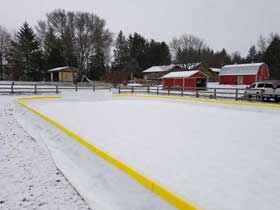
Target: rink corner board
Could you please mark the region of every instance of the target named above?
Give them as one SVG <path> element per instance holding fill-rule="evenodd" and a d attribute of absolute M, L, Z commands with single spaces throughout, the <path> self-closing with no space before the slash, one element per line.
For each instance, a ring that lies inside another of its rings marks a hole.
<path fill-rule="evenodd" d="M 78 142 L 89 150 L 105 160 L 112 165 L 116 167 L 131 177 L 147 189 L 151 191 L 159 196 L 164 200 L 179 210 L 202 210 L 202 208 L 192 202 L 189 201 L 173 192 L 166 187 L 153 180 L 149 178 L 144 175 L 120 160 L 90 143 L 85 139 L 77 134 L 73 132 L 57 122 L 46 115 L 38 111 L 24 103 L 24 101 L 32 100 L 57 99 L 63 98 L 60 96 L 34 96 L 32 97 L 25 97 L 16 99 L 16 102 L 20 105 L 33 113 L 46 121 L 63 132 L 64 133 Z"/>

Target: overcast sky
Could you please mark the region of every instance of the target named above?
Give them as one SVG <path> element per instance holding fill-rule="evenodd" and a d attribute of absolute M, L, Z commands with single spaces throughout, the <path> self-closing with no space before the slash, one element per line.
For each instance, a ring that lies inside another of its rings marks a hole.
<path fill-rule="evenodd" d="M 245 55 L 251 45 L 256 43 L 260 34 L 267 36 L 271 32 L 280 32 L 280 0 L 197 0 L 193 1 L 185 0 L 0 0 L 0 24 L 11 30 L 16 30 L 25 20 L 33 26 L 41 19 L 44 19 L 46 13 L 58 8 L 74 11 L 86 11 L 94 13 L 105 19 L 108 27 L 112 32 L 117 33 L 121 30 L 126 34 L 137 32 L 148 38 L 153 38 L 159 41 L 166 41 L 168 44 L 174 36 L 179 36 L 184 33 L 193 34 L 205 39 L 213 50 L 221 50 L 224 46 L 229 52 L 238 51 Z"/>

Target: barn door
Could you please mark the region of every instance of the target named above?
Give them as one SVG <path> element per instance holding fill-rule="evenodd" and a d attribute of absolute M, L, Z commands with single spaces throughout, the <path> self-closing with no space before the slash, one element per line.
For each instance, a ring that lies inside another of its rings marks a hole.
<path fill-rule="evenodd" d="M 244 80 L 243 76 L 238 76 L 237 79 L 237 85 L 243 85 Z"/>
<path fill-rule="evenodd" d="M 199 89 L 204 89 L 207 85 L 207 83 L 206 79 L 202 78 L 197 78 L 196 83 L 196 87 Z"/>

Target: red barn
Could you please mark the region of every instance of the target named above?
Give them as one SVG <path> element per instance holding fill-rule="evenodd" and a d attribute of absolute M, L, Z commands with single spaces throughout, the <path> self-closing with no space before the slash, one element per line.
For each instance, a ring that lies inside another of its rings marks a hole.
<path fill-rule="evenodd" d="M 187 89 L 206 88 L 207 86 L 207 84 L 208 76 L 200 71 L 196 70 L 197 71 L 186 71 L 176 72 L 172 72 L 162 77 L 163 83 L 163 87 L 166 88 L 174 88 L 172 89 L 179 88 Z"/>
<path fill-rule="evenodd" d="M 254 63 L 250 64 L 244 64 L 228 65 L 223 67 L 219 75 L 219 82 L 220 84 L 239 85 L 248 85 L 258 81 L 263 81 L 268 79 L 269 77 L 269 70 L 268 66 L 264 63 Z"/>

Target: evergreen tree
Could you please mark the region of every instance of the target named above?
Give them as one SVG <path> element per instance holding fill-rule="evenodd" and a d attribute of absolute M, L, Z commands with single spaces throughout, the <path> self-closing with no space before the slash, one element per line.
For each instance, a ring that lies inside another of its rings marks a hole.
<path fill-rule="evenodd" d="M 129 56 L 129 52 L 128 43 L 122 31 L 120 31 L 117 37 L 115 45 L 114 54 L 113 68 L 118 68 L 125 69 L 125 68 L 128 63 L 130 59 Z"/>
<path fill-rule="evenodd" d="M 208 60 L 207 58 L 207 63 L 210 67 L 217 68 L 222 68 L 224 64 L 224 59 L 221 55 L 220 52 L 213 53 L 215 52 L 211 51 Z"/>
<path fill-rule="evenodd" d="M 250 47 L 246 60 L 248 63 L 256 62 L 257 58 L 257 51 L 255 45 L 254 45 Z"/>
<path fill-rule="evenodd" d="M 232 56 L 232 63 L 235 64 L 240 64 L 244 63 L 244 61 L 241 56 L 239 52 L 237 51 L 233 53 Z"/>
<path fill-rule="evenodd" d="M 62 44 L 60 39 L 56 37 L 52 29 L 46 34 L 46 36 L 44 42 L 44 56 L 46 63 L 47 70 L 48 69 L 53 68 L 61 66 L 66 65 L 65 58 L 64 60 L 63 53 L 63 49 Z"/>
<path fill-rule="evenodd" d="M 25 22 L 16 35 L 15 39 L 11 44 L 11 48 L 9 56 L 9 61 L 12 67 L 11 72 L 14 79 L 19 79 L 23 80 L 36 81 L 41 80 L 43 75 L 42 68 L 42 56 L 38 41 L 34 32 L 32 28 L 26 23 Z"/>
<path fill-rule="evenodd" d="M 147 62 L 147 55 L 145 54 L 147 47 L 147 42 L 145 38 L 139 34 L 138 33 L 134 33 L 134 34 L 129 36 L 128 41 L 129 50 L 130 60 L 136 60 L 136 62 L 134 61 L 130 63 L 138 63 L 141 70 L 145 69 L 145 68 L 149 67 L 148 63 Z"/>
<path fill-rule="evenodd" d="M 223 60 L 223 65 L 227 65 L 232 63 L 231 58 L 228 54 L 226 50 L 224 49 L 223 49 L 220 54 Z"/>
<path fill-rule="evenodd" d="M 166 65 L 170 64 L 171 62 L 171 55 L 168 47 L 165 42 L 157 42 L 153 40 L 151 40 L 148 45 L 148 46 L 145 51 L 145 55 L 147 56 L 147 61 L 149 66 Z"/>
<path fill-rule="evenodd" d="M 94 54 L 91 56 L 89 66 L 88 77 L 93 80 L 99 80 L 104 76 L 106 68 L 105 67 L 105 57 L 104 53 L 101 48 L 96 48 Z"/>
<path fill-rule="evenodd" d="M 264 54 L 264 59 L 265 61 L 268 65 L 270 69 L 270 78 L 273 79 L 280 79 L 280 39 L 278 35 L 276 36 L 275 36 L 273 40 L 269 46 Z"/>

